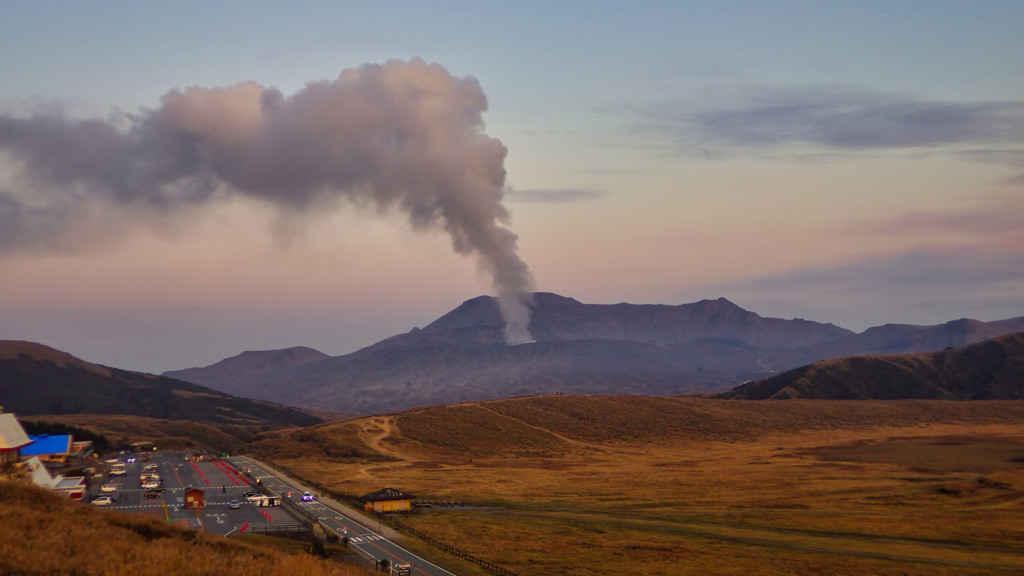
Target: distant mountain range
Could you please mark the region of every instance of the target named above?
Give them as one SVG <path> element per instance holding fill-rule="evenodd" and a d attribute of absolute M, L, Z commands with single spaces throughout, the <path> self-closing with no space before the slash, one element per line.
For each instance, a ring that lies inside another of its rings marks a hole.
<path fill-rule="evenodd" d="M 5 411 L 14 413 L 21 417 L 40 415 L 129 415 L 157 419 L 182 420 L 224 425 L 268 427 L 307 426 L 322 422 L 322 418 L 307 411 L 268 402 L 236 397 L 198 385 L 170 378 L 111 368 L 83 361 L 71 355 L 37 343 L 6 340 L 0 342 L 0 403 Z"/>
<path fill-rule="evenodd" d="M 928 353 L 847 357 L 825 360 L 797 368 L 768 379 L 743 385 L 719 397 L 732 399 L 878 399 L 885 400 L 912 399 L 969 400 L 1005 399 L 1024 399 L 1024 333 L 1014 333 L 960 348 Z"/>
<path fill-rule="evenodd" d="M 245 353 L 208 367 L 166 372 L 164 376 L 186 380 L 234 395 L 311 408 L 363 414 L 399 410 L 416 406 L 549 393 L 615 393 L 665 395 L 721 391 L 816 361 L 839 356 L 923 352 L 963 346 L 1024 329 L 1024 317 L 989 323 L 965 319 L 934 326 L 884 325 L 858 334 L 831 324 L 761 317 L 722 298 L 681 305 L 586 304 L 552 293 L 536 293 L 529 327 L 536 342 L 515 346 L 502 344 L 502 323 L 495 298 L 483 296 L 469 300 L 426 327 L 392 337 L 348 355 L 329 357 L 307 347 Z"/>

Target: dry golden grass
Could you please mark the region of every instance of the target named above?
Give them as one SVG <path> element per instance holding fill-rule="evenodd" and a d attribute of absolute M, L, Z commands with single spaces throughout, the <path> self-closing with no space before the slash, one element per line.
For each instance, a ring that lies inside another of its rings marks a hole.
<path fill-rule="evenodd" d="M 429 500 L 461 500 L 482 506 L 425 511 L 402 519 L 418 529 L 522 575 L 574 574 L 1024 574 L 1024 402 L 752 402 L 674 398 L 554 396 L 426 408 L 305 430 L 315 436 L 316 450 L 275 460 L 298 474 L 341 492 L 360 494 L 391 485 Z M 384 462 L 365 459 L 330 461 L 314 456 L 333 435 L 394 460 Z"/>
<path fill-rule="evenodd" d="M 86 504 L 64 500 L 47 491 L 13 482 L 0 480 L 0 574 L 7 576 L 137 576 L 141 574 L 172 574 L 180 576 L 242 574 L 249 576 L 358 576 L 369 572 L 353 566 L 328 562 L 311 556 L 286 554 L 267 547 L 237 542 L 169 525 L 159 520 L 95 509 Z"/>

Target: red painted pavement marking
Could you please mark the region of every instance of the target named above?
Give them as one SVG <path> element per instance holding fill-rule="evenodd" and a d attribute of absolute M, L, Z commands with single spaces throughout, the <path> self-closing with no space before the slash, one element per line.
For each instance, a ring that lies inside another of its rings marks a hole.
<path fill-rule="evenodd" d="M 231 481 L 236 485 L 249 485 L 248 481 L 239 477 L 234 469 L 228 465 L 220 461 L 213 461 L 213 464 L 226 474 Z"/>
<path fill-rule="evenodd" d="M 195 462 L 190 462 L 190 463 L 195 470 L 199 475 L 206 483 L 208 485 L 210 485 L 210 482 L 200 470 Z"/>
<path fill-rule="evenodd" d="M 244 532 L 244 530 L 248 528 L 249 524 L 250 523 L 246 522 L 239 531 L 239 533 Z"/>
<path fill-rule="evenodd" d="M 268 521 L 272 521 L 272 519 L 270 515 L 266 512 L 262 510 L 260 510 L 260 512 Z"/>

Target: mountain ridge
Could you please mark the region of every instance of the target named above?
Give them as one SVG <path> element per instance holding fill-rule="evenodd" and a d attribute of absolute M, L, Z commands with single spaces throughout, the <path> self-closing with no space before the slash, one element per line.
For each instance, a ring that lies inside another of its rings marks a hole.
<path fill-rule="evenodd" d="M 960 348 L 948 348 L 941 351 L 898 355 L 854 356 L 828 359 L 790 370 L 771 378 L 746 384 L 718 396 L 722 398 L 754 400 L 775 399 L 806 399 L 835 400 L 868 399 L 896 400 L 913 399 L 964 400 L 1024 399 L 1024 332 L 999 336 Z"/>
<path fill-rule="evenodd" d="M 536 341 L 512 347 L 503 344 L 502 322 L 495 298 L 488 296 L 473 297 L 426 326 L 382 340 L 353 353 L 252 374 L 244 378 L 205 379 L 204 384 L 231 394 L 308 407 L 321 407 L 347 413 L 377 413 L 428 405 L 547 393 L 616 393 L 666 395 L 723 392 L 746 381 L 761 380 L 776 373 L 829 357 L 878 352 L 903 352 L 916 347 L 937 349 L 984 339 L 990 334 L 1024 330 L 1024 317 L 991 323 L 963 319 L 935 326 L 886 325 L 858 334 L 838 326 L 799 319 L 764 318 L 723 298 L 678 305 L 650 304 L 584 304 L 572 298 L 544 292 L 534 294 L 530 329 Z"/>
<path fill-rule="evenodd" d="M 3 400 L 3 409 L 21 416 L 87 414 L 131 415 L 162 419 L 188 420 L 250 426 L 307 426 L 325 420 L 306 411 L 270 402 L 237 397 L 200 385 L 180 380 L 93 364 L 42 344 L 24 341 L 4 340 L 0 342 L 0 396 Z"/>
<path fill-rule="evenodd" d="M 254 373 L 278 370 L 326 359 L 330 356 L 315 349 L 303 346 L 296 346 L 284 349 L 261 351 L 245 351 L 238 355 L 224 359 L 212 365 L 202 368 L 192 368 L 168 371 L 160 375 L 205 386 L 207 382 L 243 382 Z"/>

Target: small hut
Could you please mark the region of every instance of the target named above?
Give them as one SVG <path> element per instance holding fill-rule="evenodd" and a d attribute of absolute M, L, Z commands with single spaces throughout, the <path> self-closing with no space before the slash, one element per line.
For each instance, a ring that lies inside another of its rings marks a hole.
<path fill-rule="evenodd" d="M 366 502 L 364 509 L 368 511 L 382 512 L 409 511 L 411 508 L 411 502 L 415 496 L 393 488 L 386 488 L 367 494 L 360 498 Z"/>
<path fill-rule="evenodd" d="M 197 488 L 190 488 L 184 492 L 185 498 L 185 504 L 186 508 L 193 508 L 200 511 L 204 506 L 204 492 Z"/>

